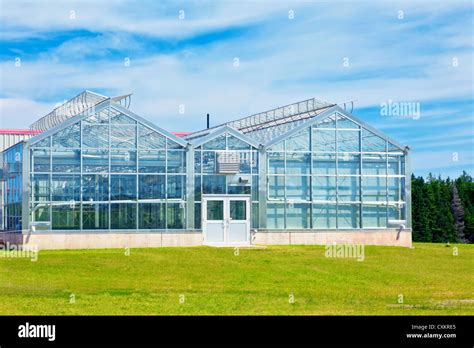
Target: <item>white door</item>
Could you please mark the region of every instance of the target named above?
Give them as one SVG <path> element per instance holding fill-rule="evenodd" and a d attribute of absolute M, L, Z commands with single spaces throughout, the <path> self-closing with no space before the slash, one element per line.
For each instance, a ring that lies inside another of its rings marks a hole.
<path fill-rule="evenodd" d="M 250 238 L 250 197 L 246 196 L 203 196 L 202 222 L 204 238 L 204 243 L 209 244 L 231 245 L 242 244 L 249 244 Z"/>

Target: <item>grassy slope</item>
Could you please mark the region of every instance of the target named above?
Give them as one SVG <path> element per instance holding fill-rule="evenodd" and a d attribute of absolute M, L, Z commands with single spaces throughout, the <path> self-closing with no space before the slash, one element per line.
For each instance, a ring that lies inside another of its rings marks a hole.
<path fill-rule="evenodd" d="M 274 246 L 263 249 L 240 249 L 240 256 L 234 256 L 234 249 L 205 247 L 181 248 L 133 249 L 129 257 L 120 249 L 97 250 L 41 251 L 37 263 L 27 259 L 0 258 L 0 314 L 96 315 L 100 314 L 119 315 L 133 314 L 137 315 L 184 314 L 261 315 L 266 314 L 289 315 L 377 315 L 381 314 L 396 315 L 441 315 L 474 314 L 474 245 L 457 245 L 460 254 L 454 257 L 452 249 L 440 244 L 416 244 L 414 249 L 366 246 L 364 263 L 349 259 L 324 258 L 324 246 Z M 397 304 L 399 293 L 404 295 L 404 305 Z M 185 294 L 185 304 L 179 304 L 179 294 Z M 69 300 L 72 293 L 76 295 L 76 302 L 70 305 Z M 289 304 L 289 294 L 294 294 L 295 303 Z"/>

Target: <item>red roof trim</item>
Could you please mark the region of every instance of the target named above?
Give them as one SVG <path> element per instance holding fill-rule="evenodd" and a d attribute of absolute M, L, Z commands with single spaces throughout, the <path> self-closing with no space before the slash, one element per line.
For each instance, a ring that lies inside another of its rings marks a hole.
<path fill-rule="evenodd" d="M 175 136 L 182 137 L 190 134 L 193 132 L 172 132 L 172 134 L 177 135 Z"/>
<path fill-rule="evenodd" d="M 37 135 L 41 133 L 41 131 L 28 129 L 0 129 L 0 134 L 19 135 Z"/>

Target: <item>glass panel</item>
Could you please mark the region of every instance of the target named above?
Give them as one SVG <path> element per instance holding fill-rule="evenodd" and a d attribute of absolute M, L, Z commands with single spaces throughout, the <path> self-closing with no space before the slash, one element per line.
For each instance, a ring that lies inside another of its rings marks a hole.
<path fill-rule="evenodd" d="M 338 177 L 338 197 L 339 201 L 360 201 L 360 192 L 359 177 Z"/>
<path fill-rule="evenodd" d="M 116 109 L 111 107 L 110 112 L 110 122 L 113 124 L 135 124 L 136 122 L 134 119 L 122 113 Z"/>
<path fill-rule="evenodd" d="M 228 140 L 228 149 L 233 150 L 250 150 L 251 148 L 251 146 L 245 142 L 231 135 L 228 135 L 227 142 Z"/>
<path fill-rule="evenodd" d="M 267 154 L 269 163 L 268 168 L 269 175 L 270 174 L 284 174 L 285 170 L 284 157 L 284 153 L 280 152 L 271 152 Z"/>
<path fill-rule="evenodd" d="M 388 179 L 387 177 L 388 187 L 387 185 L 388 191 L 388 200 L 391 201 L 397 201 L 404 200 L 404 198 L 401 193 L 405 191 L 401 189 L 404 182 L 404 178 L 395 178 L 389 177 Z"/>
<path fill-rule="evenodd" d="M 356 123 L 352 121 L 347 118 L 340 115 L 338 115 L 337 124 L 337 128 L 340 129 L 358 129 L 359 127 Z"/>
<path fill-rule="evenodd" d="M 108 175 L 82 175 L 82 183 L 83 187 L 82 190 L 83 194 L 83 198 L 82 198 L 84 202 L 91 201 L 109 201 L 109 180 Z"/>
<path fill-rule="evenodd" d="M 387 221 L 387 206 L 367 205 L 363 205 L 362 210 L 363 208 L 363 227 L 366 228 L 382 227 L 386 227 Z"/>
<path fill-rule="evenodd" d="M 336 201 L 336 177 L 319 177 L 313 176 L 312 181 L 313 179 L 313 200 L 328 201 Z"/>
<path fill-rule="evenodd" d="M 52 171 L 57 173 L 64 172 L 80 172 L 80 150 L 53 150 L 52 155 Z"/>
<path fill-rule="evenodd" d="M 251 154 L 252 158 L 251 165 L 251 170 L 253 174 L 258 174 L 259 168 L 259 163 L 258 152 L 256 151 L 252 151 Z"/>
<path fill-rule="evenodd" d="M 362 168 L 363 174 L 378 175 L 386 175 L 386 159 L 385 155 L 363 154 L 362 157 Z"/>
<path fill-rule="evenodd" d="M 216 153 L 212 151 L 203 151 L 203 157 L 202 161 L 203 161 L 202 165 L 202 169 L 204 173 L 215 173 L 216 171 Z"/>
<path fill-rule="evenodd" d="M 201 213 L 202 215 L 201 208 L 201 203 L 195 203 L 194 208 L 195 206 L 194 217 L 194 228 L 197 229 L 201 229 L 201 220 L 202 218 Z"/>
<path fill-rule="evenodd" d="M 108 148 L 109 144 L 109 125 L 89 125 L 83 124 L 83 146 L 91 148 Z"/>
<path fill-rule="evenodd" d="M 337 137 L 338 141 L 338 152 L 360 152 L 359 141 L 359 131 L 338 131 Z"/>
<path fill-rule="evenodd" d="M 32 176 L 32 193 L 33 201 L 39 201 L 44 202 L 50 200 L 50 189 L 51 185 L 50 180 L 50 174 L 37 174 Z"/>
<path fill-rule="evenodd" d="M 388 220 L 404 220 L 406 219 L 405 214 L 405 208 L 403 205 L 397 206 L 399 205 L 390 205 L 389 204 L 387 213 L 388 215 Z"/>
<path fill-rule="evenodd" d="M 83 204 L 82 208 L 83 230 L 109 229 L 109 204 Z"/>
<path fill-rule="evenodd" d="M 283 140 L 278 143 L 274 145 L 271 146 L 268 151 L 276 151 L 276 152 L 280 151 L 284 151 L 285 149 L 285 141 Z"/>
<path fill-rule="evenodd" d="M 168 173 L 185 173 L 186 171 L 186 153 L 183 151 L 177 150 L 175 151 L 168 151 L 167 165 L 167 169 Z"/>
<path fill-rule="evenodd" d="M 159 203 L 139 203 L 139 229 L 166 229 L 166 220 L 165 211 L 166 205 Z"/>
<path fill-rule="evenodd" d="M 224 218 L 224 202 L 220 200 L 211 200 L 207 201 L 207 220 L 212 221 L 222 221 Z"/>
<path fill-rule="evenodd" d="M 138 145 L 140 149 L 165 149 L 166 142 L 166 138 L 160 134 L 154 131 L 149 128 L 139 124 L 138 127 L 139 134 L 138 139 Z"/>
<path fill-rule="evenodd" d="M 139 161 L 138 166 L 139 172 L 144 173 L 165 173 L 166 166 L 165 168 L 166 155 L 164 151 L 139 151 Z"/>
<path fill-rule="evenodd" d="M 286 229 L 305 229 L 310 227 L 311 209 L 311 204 L 303 204 L 299 203 L 297 204 L 288 204 L 287 206 L 286 213 L 287 217 L 286 222 Z"/>
<path fill-rule="evenodd" d="M 252 181 L 252 186 L 251 191 L 252 195 L 251 199 L 254 201 L 258 201 L 259 199 L 259 178 L 257 175 L 253 175 L 251 179 Z"/>
<path fill-rule="evenodd" d="M 134 203 L 112 203 L 111 206 L 111 229 L 136 229 L 137 225 L 136 226 L 137 219 L 136 221 L 137 213 L 137 205 Z"/>
<path fill-rule="evenodd" d="M 311 150 L 309 144 L 309 134 L 310 128 L 308 128 L 301 132 L 286 139 L 286 151 L 309 151 Z"/>
<path fill-rule="evenodd" d="M 354 155 L 346 153 L 342 154 L 338 154 L 338 173 L 341 174 L 352 175 L 356 175 L 360 174 L 360 155 Z"/>
<path fill-rule="evenodd" d="M 70 205 L 52 205 L 52 230 L 65 230 L 80 229 L 80 206 L 75 204 Z"/>
<path fill-rule="evenodd" d="M 36 221 L 49 222 L 50 220 L 50 205 L 46 204 L 35 204 L 33 210 L 34 219 L 32 220 Z"/>
<path fill-rule="evenodd" d="M 167 137 L 166 143 L 167 141 L 167 148 L 170 149 L 183 149 L 183 146 L 172 140 L 168 138 Z"/>
<path fill-rule="evenodd" d="M 235 220 L 246 220 L 246 201 L 238 200 L 230 200 L 230 219 Z"/>
<path fill-rule="evenodd" d="M 201 162 L 202 152 L 200 151 L 195 151 L 194 156 L 194 167 L 195 173 L 201 173 Z"/>
<path fill-rule="evenodd" d="M 310 176 L 286 176 L 286 199 L 310 200 Z"/>
<path fill-rule="evenodd" d="M 203 177 L 203 193 L 206 194 L 225 194 L 226 184 L 226 178 L 225 176 L 215 175 L 206 175 L 204 176 Z"/>
<path fill-rule="evenodd" d="M 52 201 L 80 201 L 80 175 L 68 174 L 61 175 L 52 174 Z"/>
<path fill-rule="evenodd" d="M 239 185 L 230 184 L 228 187 L 227 193 L 230 194 L 250 194 L 251 192 L 251 187 L 248 185 Z"/>
<path fill-rule="evenodd" d="M 285 228 L 284 223 L 284 204 L 269 203 L 268 205 L 267 203 L 267 228 L 272 229 L 283 229 Z"/>
<path fill-rule="evenodd" d="M 132 149 L 136 148 L 136 127 L 133 125 L 123 125 L 119 126 L 111 126 L 110 133 L 111 147 L 115 148 L 119 148 Z"/>
<path fill-rule="evenodd" d="M 131 172 L 136 172 L 137 167 L 136 166 L 136 151 L 120 150 L 110 151 L 111 159 L 111 172 L 120 172 L 124 173 Z"/>
<path fill-rule="evenodd" d="M 84 122 L 93 123 L 108 123 L 109 121 L 108 114 L 109 116 L 109 108 L 106 108 L 85 119 Z"/>
<path fill-rule="evenodd" d="M 80 123 L 67 127 L 62 130 L 58 131 L 56 134 L 52 135 L 52 146 L 58 148 L 80 148 Z"/>
<path fill-rule="evenodd" d="M 313 129 L 313 142 L 312 140 L 313 151 L 328 152 L 336 152 L 336 141 L 335 134 L 336 136 L 335 130 Z"/>
<path fill-rule="evenodd" d="M 403 156 L 393 155 L 388 155 L 388 175 L 405 175 L 403 166 L 404 160 Z"/>
<path fill-rule="evenodd" d="M 249 151 L 247 152 L 241 152 L 239 153 L 240 161 L 239 172 L 242 174 L 250 174 L 251 170 L 251 161 L 252 163 L 251 152 Z"/>
<path fill-rule="evenodd" d="M 165 184 L 165 175 L 139 175 L 139 199 L 163 199 L 166 197 Z"/>
<path fill-rule="evenodd" d="M 195 198 L 194 196 L 195 201 L 200 201 L 201 199 L 202 193 L 201 176 L 195 176 Z"/>
<path fill-rule="evenodd" d="M 313 154 L 313 173 L 318 174 L 335 174 L 336 172 L 336 156 L 332 154 Z"/>
<path fill-rule="evenodd" d="M 178 199 L 183 199 L 185 198 L 185 194 L 186 176 L 184 175 L 168 175 L 167 178 L 168 183 L 167 186 L 167 198 Z"/>
<path fill-rule="evenodd" d="M 282 176 L 268 176 L 268 184 L 269 186 L 268 191 L 268 195 L 270 199 L 283 199 L 284 197 L 284 177 Z"/>
<path fill-rule="evenodd" d="M 336 204 L 314 204 L 313 207 L 313 229 L 332 229 L 336 228 Z"/>
<path fill-rule="evenodd" d="M 251 228 L 258 228 L 259 226 L 259 204 L 257 203 L 252 203 L 252 213 L 251 224 Z"/>
<path fill-rule="evenodd" d="M 225 142 L 226 136 L 223 134 L 212 140 L 211 140 L 205 144 L 203 146 L 204 149 L 215 150 L 225 150 L 226 148 Z"/>
<path fill-rule="evenodd" d="M 320 128 L 336 128 L 335 114 L 332 115 L 318 122 L 315 126 L 315 127 Z"/>
<path fill-rule="evenodd" d="M 167 228 L 170 229 L 184 229 L 185 227 L 185 213 L 184 204 L 182 203 L 168 203 L 167 206 Z"/>
<path fill-rule="evenodd" d="M 362 151 L 367 152 L 386 152 L 386 144 L 385 140 L 372 133 L 365 129 L 363 129 L 362 132 Z"/>
<path fill-rule="evenodd" d="M 386 201 L 386 177 L 362 177 L 362 183 L 363 201 Z"/>
<path fill-rule="evenodd" d="M 33 168 L 35 172 L 49 172 L 51 171 L 50 166 L 50 150 L 44 150 L 36 149 L 34 150 L 33 151 Z"/>
<path fill-rule="evenodd" d="M 359 225 L 360 217 L 360 205 L 358 204 L 348 205 L 344 205 L 338 204 L 338 228 L 358 228 L 360 224 Z"/>
<path fill-rule="evenodd" d="M 109 155 L 107 150 L 88 150 L 82 149 L 83 172 L 109 172 Z"/>
<path fill-rule="evenodd" d="M 111 175 L 111 191 L 110 200 L 133 200 L 137 198 L 137 189 L 136 185 L 137 185 L 136 181 L 137 179 L 135 175 Z"/>
<path fill-rule="evenodd" d="M 310 173 L 310 167 L 311 153 L 286 153 L 286 174 L 297 174 L 301 175 Z"/>
<path fill-rule="evenodd" d="M 50 147 L 51 145 L 51 138 L 49 137 L 46 138 L 41 140 L 36 142 L 37 143 L 32 144 L 31 147 Z"/>

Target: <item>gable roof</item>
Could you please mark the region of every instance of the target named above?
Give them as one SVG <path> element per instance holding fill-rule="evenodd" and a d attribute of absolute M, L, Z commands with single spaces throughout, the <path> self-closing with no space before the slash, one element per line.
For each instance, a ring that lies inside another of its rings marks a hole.
<path fill-rule="evenodd" d="M 106 99 L 94 106 L 94 113 L 97 113 L 110 106 L 116 109 L 127 116 L 144 125 L 162 135 L 172 140 L 185 148 L 188 143 L 181 138 L 157 126 L 151 122 L 135 114 L 128 109 L 115 102 L 110 99 Z M 27 143 L 31 145 L 48 137 L 60 131 L 85 119 L 91 116 L 90 109 L 91 108 L 84 110 L 79 114 L 67 119 L 61 123 L 26 141 Z"/>
<path fill-rule="evenodd" d="M 261 144 L 253 139 L 247 136 L 241 132 L 227 125 L 223 125 L 206 135 L 190 141 L 191 145 L 195 148 L 204 144 L 214 139 L 223 134 L 228 133 L 235 137 L 256 148 L 258 148 Z"/>
<path fill-rule="evenodd" d="M 295 134 L 301 131 L 314 124 L 318 123 L 324 119 L 336 113 L 338 113 L 362 127 L 394 145 L 402 151 L 406 151 L 410 148 L 401 144 L 392 138 L 371 126 L 366 123 L 358 118 L 347 112 L 343 109 L 336 105 L 326 110 L 315 117 L 310 119 L 285 133 L 271 140 L 264 144 L 265 148 L 276 144 L 290 136 Z"/>

